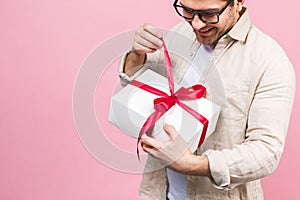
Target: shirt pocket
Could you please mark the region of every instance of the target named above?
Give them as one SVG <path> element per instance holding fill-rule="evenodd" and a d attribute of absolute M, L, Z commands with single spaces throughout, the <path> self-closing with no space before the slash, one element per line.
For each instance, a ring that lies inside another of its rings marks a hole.
<path fill-rule="evenodd" d="M 229 89 L 226 93 L 225 111 L 225 115 L 224 117 L 231 120 L 238 121 L 243 119 L 247 116 L 248 112 L 249 98 L 250 94 L 248 85 L 239 85 L 238 87 L 233 89 Z"/>

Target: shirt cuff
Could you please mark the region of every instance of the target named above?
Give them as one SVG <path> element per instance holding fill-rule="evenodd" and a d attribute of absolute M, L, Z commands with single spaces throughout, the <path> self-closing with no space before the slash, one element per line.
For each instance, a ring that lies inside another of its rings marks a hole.
<path fill-rule="evenodd" d="M 209 160 L 209 164 L 211 175 L 211 180 L 213 184 L 217 189 L 224 190 L 229 186 L 230 182 L 230 176 L 229 169 L 225 160 L 224 157 L 220 151 L 211 150 L 208 150 L 202 154 L 206 156 L 207 156 L 208 160 Z"/>
<path fill-rule="evenodd" d="M 135 71 L 135 74 L 131 76 L 128 76 L 124 71 L 124 67 L 126 59 L 126 57 L 129 52 L 129 51 L 127 52 L 122 56 L 120 61 L 118 70 L 120 79 L 121 79 L 121 85 L 124 86 L 125 86 L 133 80 L 135 79 L 147 69 L 147 67 L 146 66 L 142 66 L 136 73 Z"/>

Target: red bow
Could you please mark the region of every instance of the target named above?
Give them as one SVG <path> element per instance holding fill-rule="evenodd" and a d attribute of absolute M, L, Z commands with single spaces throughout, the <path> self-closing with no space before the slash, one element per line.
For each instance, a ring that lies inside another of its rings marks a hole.
<path fill-rule="evenodd" d="M 140 82 L 136 80 L 132 80 L 130 84 L 135 86 L 139 88 L 159 96 L 161 97 L 154 99 L 154 107 L 155 111 L 151 114 L 143 125 L 139 133 L 137 144 L 138 145 L 143 134 L 144 134 L 151 128 L 152 128 L 159 118 L 173 106 L 177 103 L 181 107 L 193 116 L 199 121 L 203 124 L 203 128 L 198 147 L 204 142 L 205 137 L 208 125 L 208 120 L 200 114 L 188 106 L 182 103 L 181 100 L 195 100 L 201 98 L 204 94 L 207 89 L 203 86 L 198 84 L 190 87 L 186 88 L 181 87 L 178 91 L 174 93 L 174 83 L 172 71 L 172 67 L 170 58 L 165 44 L 163 40 L 164 53 L 168 80 L 170 92 L 170 95 L 164 92 L 146 84 Z M 137 155 L 140 160 L 139 151 L 137 147 Z"/>

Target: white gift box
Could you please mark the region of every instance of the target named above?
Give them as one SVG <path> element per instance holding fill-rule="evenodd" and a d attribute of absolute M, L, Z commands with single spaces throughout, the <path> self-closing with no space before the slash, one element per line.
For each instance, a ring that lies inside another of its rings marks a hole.
<path fill-rule="evenodd" d="M 133 137 L 138 138 L 139 133 L 143 125 L 149 116 L 155 111 L 154 109 L 153 100 L 161 96 L 156 95 L 132 85 L 129 84 L 111 98 L 109 117 L 108 121 L 115 125 L 127 134 Z M 187 142 L 192 152 L 193 152 L 197 149 L 200 138 L 202 132 L 203 126 L 199 121 L 186 111 L 176 104 L 171 108 L 156 122 L 152 133 L 152 137 L 158 140 L 163 141 L 169 140 L 169 136 L 163 131 L 163 124 L 167 123 L 174 126 L 183 139 Z M 220 111 L 220 107 L 204 98 L 199 98 L 201 99 L 186 101 L 181 101 L 205 117 L 209 122 L 208 128 L 206 134 L 206 138 L 214 132 Z M 170 95 L 168 82 L 167 78 L 149 69 L 135 79 L 141 82 L 156 88 Z M 175 92 L 181 87 L 175 83 Z"/>

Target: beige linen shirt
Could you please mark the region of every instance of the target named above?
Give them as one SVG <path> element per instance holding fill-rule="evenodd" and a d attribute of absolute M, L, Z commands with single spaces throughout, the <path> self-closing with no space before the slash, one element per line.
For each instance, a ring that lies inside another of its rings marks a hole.
<path fill-rule="evenodd" d="M 231 200 L 240 199 L 259 200 L 264 198 L 260 182 L 261 178 L 273 172 L 278 164 L 283 151 L 286 136 L 295 93 L 295 77 L 294 70 L 287 56 L 280 46 L 272 39 L 252 25 L 246 8 L 243 8 L 243 14 L 235 26 L 219 40 L 211 57 L 209 66 L 203 71 L 200 83 L 205 85 L 208 89 L 206 97 L 222 107 L 216 130 L 195 153 L 199 155 L 203 154 L 207 155 L 212 178 L 197 176 L 188 176 L 186 199 L 190 200 L 194 199 Z M 171 56 L 175 81 L 179 82 L 182 78 L 190 64 L 197 50 L 201 44 L 198 42 L 192 29 L 188 23 L 182 22 L 174 27 L 164 38 Z M 165 200 L 168 187 L 168 182 L 165 168 L 144 173 L 140 191 L 140 199 L 151 200 Z M 124 57 L 120 65 L 120 75 L 124 83 L 129 82 L 148 68 L 165 75 L 164 57 L 161 51 L 147 55 L 146 63 L 136 74 L 131 77 L 124 75 L 123 71 Z M 155 165 L 159 162 L 153 157 L 149 156 L 146 168 L 151 165 Z"/>

